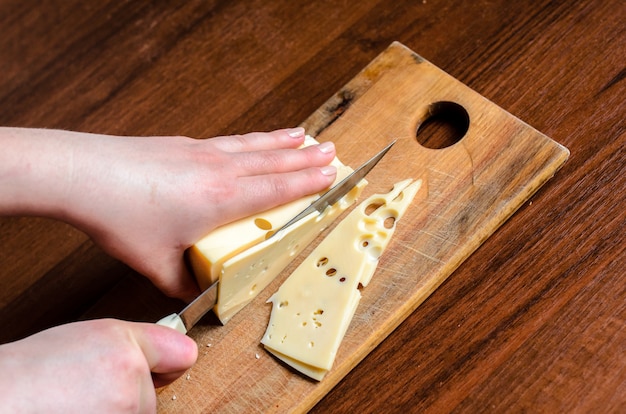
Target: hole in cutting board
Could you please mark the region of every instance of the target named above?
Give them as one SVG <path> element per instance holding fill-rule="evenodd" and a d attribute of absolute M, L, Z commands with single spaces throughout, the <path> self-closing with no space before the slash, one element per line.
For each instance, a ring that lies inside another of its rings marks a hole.
<path fill-rule="evenodd" d="M 425 118 L 418 123 L 416 134 L 417 141 L 424 147 L 432 149 L 441 149 L 449 147 L 460 141 L 465 135 L 469 127 L 469 115 L 465 109 L 461 105 L 448 101 L 440 101 L 429 105 Z"/>

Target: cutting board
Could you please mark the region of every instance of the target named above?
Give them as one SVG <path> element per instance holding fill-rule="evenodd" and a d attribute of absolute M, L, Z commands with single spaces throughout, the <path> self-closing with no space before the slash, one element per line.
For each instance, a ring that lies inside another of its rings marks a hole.
<path fill-rule="evenodd" d="M 335 142 L 339 159 L 354 168 L 393 140 L 397 140 L 394 147 L 370 174 L 361 200 L 374 193 L 386 192 L 397 182 L 406 178 L 423 179 L 422 188 L 401 220 L 370 284 L 362 290 L 362 299 L 343 341 L 332 369 L 321 382 L 309 380 L 284 365 L 263 350 L 259 343 L 267 325 L 272 306 L 265 302 L 313 247 L 306 251 L 248 306 L 223 327 L 209 315 L 188 333 L 199 344 L 199 356 L 196 365 L 175 382 L 157 392 L 160 412 L 305 412 L 318 401 L 434 291 L 448 276 L 552 176 L 568 158 L 568 150 L 475 92 L 396 41 L 301 124 L 318 140 Z M 451 124 L 458 135 L 443 140 L 433 147 L 420 136 L 420 126 L 443 119 L 443 126 Z"/>

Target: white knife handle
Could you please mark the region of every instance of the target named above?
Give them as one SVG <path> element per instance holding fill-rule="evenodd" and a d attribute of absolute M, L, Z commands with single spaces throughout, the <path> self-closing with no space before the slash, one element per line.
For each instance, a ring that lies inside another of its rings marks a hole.
<path fill-rule="evenodd" d="M 170 315 L 163 318 L 157 322 L 158 325 L 165 326 L 176 330 L 186 335 L 187 331 L 184 325 L 182 319 L 175 313 Z"/>

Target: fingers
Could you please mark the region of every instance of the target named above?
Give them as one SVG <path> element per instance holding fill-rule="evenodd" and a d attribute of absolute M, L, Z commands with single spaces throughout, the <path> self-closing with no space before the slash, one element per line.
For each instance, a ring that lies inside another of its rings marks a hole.
<path fill-rule="evenodd" d="M 325 142 L 319 145 L 311 146 L 300 149 L 292 149 L 270 150 L 238 153 L 232 157 L 240 176 L 247 176 L 280 173 L 295 171 L 311 167 L 319 167 L 327 165 L 332 161 L 335 156 L 335 145 L 331 142 Z"/>
<path fill-rule="evenodd" d="M 242 178 L 238 183 L 243 205 L 246 210 L 242 214 L 247 215 L 257 211 L 263 211 L 299 198 L 327 189 L 334 181 L 336 177 L 336 168 L 332 166 L 310 168 L 295 172 Z"/>
<path fill-rule="evenodd" d="M 236 169 L 237 173 L 242 176 L 287 172 L 315 166 L 321 166 L 329 164 L 335 156 L 335 148 L 333 143 L 328 142 L 299 149 L 304 140 L 305 133 L 303 128 L 294 128 L 274 131 L 267 133 L 250 133 L 245 135 L 222 137 L 215 138 L 209 141 L 216 148 L 232 155 L 231 166 Z"/>
<path fill-rule="evenodd" d="M 197 358 L 198 349 L 196 343 L 190 338 L 172 329 L 153 324 L 135 323 L 130 323 L 135 338 L 144 355 L 152 373 L 155 386 L 157 387 L 166 385 L 177 378 L 194 364 Z"/>
<path fill-rule="evenodd" d="M 216 146 L 220 150 L 228 152 L 240 152 L 259 151 L 289 148 L 296 148 L 304 142 L 305 134 L 304 128 L 298 127 L 297 128 L 283 129 L 270 132 L 255 132 L 242 135 L 227 136 L 210 139 L 211 144 Z"/>

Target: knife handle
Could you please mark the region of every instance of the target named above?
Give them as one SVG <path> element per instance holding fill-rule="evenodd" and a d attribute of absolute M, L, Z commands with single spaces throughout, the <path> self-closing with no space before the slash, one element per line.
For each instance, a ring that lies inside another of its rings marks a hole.
<path fill-rule="evenodd" d="M 169 315 L 156 322 L 157 325 L 165 326 L 176 330 L 184 334 L 188 333 L 186 329 L 182 320 L 178 314 L 174 313 Z"/>

